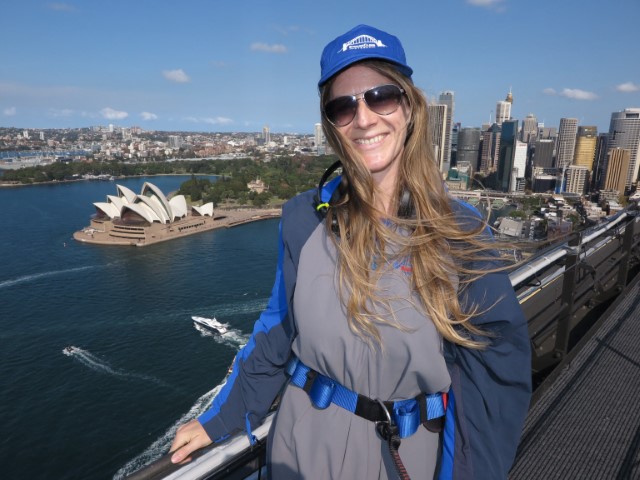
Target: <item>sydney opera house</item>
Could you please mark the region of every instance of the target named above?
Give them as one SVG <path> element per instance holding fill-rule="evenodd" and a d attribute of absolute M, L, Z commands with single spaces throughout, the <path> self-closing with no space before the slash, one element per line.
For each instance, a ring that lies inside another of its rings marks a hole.
<path fill-rule="evenodd" d="M 74 238 L 79 241 L 98 244 L 143 246 L 192 234 L 222 226 L 225 222 L 215 222 L 227 217 L 214 218 L 212 202 L 199 206 L 193 206 L 189 209 L 184 195 L 176 195 L 169 200 L 158 187 L 149 182 L 145 182 L 139 195 L 126 187 L 117 184 L 117 195 L 107 195 L 107 202 L 95 202 L 96 213 L 91 219 L 89 227 L 75 233 Z"/>

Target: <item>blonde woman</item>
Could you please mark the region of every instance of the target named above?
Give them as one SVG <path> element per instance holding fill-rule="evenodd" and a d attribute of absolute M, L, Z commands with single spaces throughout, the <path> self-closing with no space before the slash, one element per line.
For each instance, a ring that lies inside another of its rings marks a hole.
<path fill-rule="evenodd" d="M 514 456 L 531 392 L 530 350 L 526 322 L 479 214 L 447 195 L 433 156 L 428 130 L 427 106 L 423 93 L 413 85 L 403 46 L 395 35 L 361 24 L 328 44 L 322 54 L 319 86 L 323 127 L 328 141 L 340 159 L 341 176 L 322 179 L 317 192 L 304 193 L 284 205 L 277 275 L 271 300 L 255 326 L 251 340 L 238 356 L 229 380 L 208 411 L 179 430 L 172 446 L 174 463 L 184 461 L 192 451 L 244 430 L 248 434 L 261 421 L 277 394 L 283 392 L 268 440 L 268 465 L 271 478 L 344 479 L 396 478 L 489 479 L 506 478 Z"/>

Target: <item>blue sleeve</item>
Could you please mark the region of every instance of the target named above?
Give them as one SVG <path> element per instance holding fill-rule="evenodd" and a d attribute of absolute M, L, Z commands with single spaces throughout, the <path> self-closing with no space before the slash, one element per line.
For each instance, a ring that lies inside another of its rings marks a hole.
<path fill-rule="evenodd" d="M 282 227 L 280 227 L 278 261 L 275 281 L 268 304 L 255 324 L 253 332 L 248 342 L 237 355 L 232 372 L 228 378 L 226 383 L 213 401 L 211 407 L 197 418 L 213 441 L 220 441 L 245 428 L 248 419 L 252 429 L 263 419 L 276 396 L 282 387 L 286 379 L 284 368 L 289 358 L 292 340 L 293 330 L 289 324 L 287 300 L 283 271 L 285 252 L 282 236 Z"/>
<path fill-rule="evenodd" d="M 531 354 L 527 323 L 509 279 L 507 273 L 491 273 L 469 284 L 461 300 L 464 306 L 471 304 L 479 305 L 479 313 L 471 322 L 492 336 L 488 337 L 489 344 L 484 350 L 473 350 L 445 342 L 445 356 L 452 379 L 451 395 L 452 399 L 445 423 L 445 446 L 440 479 L 506 479 L 514 459 L 531 397 Z"/>

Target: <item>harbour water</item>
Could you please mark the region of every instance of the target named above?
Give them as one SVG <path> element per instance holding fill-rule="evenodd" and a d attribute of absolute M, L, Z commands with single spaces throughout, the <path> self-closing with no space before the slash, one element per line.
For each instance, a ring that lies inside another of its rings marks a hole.
<path fill-rule="evenodd" d="M 143 248 L 84 245 L 73 240 L 72 233 L 88 225 L 94 203 L 116 193 L 114 182 L 87 181 L 72 183 L 0 189 L 0 205 L 2 209 L 0 281 L 0 462 L 4 479 L 118 479 L 167 450 L 175 426 L 197 415 L 210 401 L 238 349 L 245 342 L 271 291 L 277 252 L 277 219 L 207 232 Z M 189 177 L 171 176 L 117 180 L 137 193 L 145 181 L 151 181 L 167 194 Z M 192 315 L 215 318 L 229 325 L 229 333 L 216 338 L 193 327 Z M 63 350 L 68 346 L 77 347 L 70 353 Z"/>

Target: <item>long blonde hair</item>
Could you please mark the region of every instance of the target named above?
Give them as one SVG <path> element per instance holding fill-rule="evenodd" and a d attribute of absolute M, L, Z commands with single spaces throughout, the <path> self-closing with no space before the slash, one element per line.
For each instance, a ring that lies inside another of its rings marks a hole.
<path fill-rule="evenodd" d="M 341 198 L 329 208 L 326 222 L 329 231 L 337 229 L 337 235 L 332 236 L 338 252 L 338 283 L 351 330 L 370 344 L 380 344 L 381 338 L 376 324 L 392 324 L 401 329 L 406 328 L 393 320 L 385 320 L 379 312 L 382 305 L 394 319 L 389 300 L 376 286 L 380 268 L 375 274 L 371 267 L 373 258 L 383 259 L 381 264 L 389 264 L 390 256 L 410 259 L 412 269 L 411 286 L 422 304 L 415 306 L 429 316 L 444 339 L 470 348 L 481 348 L 484 344 L 481 331 L 470 322 L 478 307 L 470 306 L 464 310 L 459 299 L 459 289 L 486 272 L 468 267 L 472 261 L 487 258 L 492 247 L 483 232 L 486 225 L 483 220 L 471 214 L 468 221 L 455 214 L 434 156 L 429 132 L 427 103 L 424 94 L 390 64 L 382 61 L 366 61 L 361 63 L 388 78 L 405 90 L 410 113 L 404 150 L 398 170 L 394 210 L 398 208 L 402 194 L 407 191 L 411 197 L 413 214 L 409 218 L 387 217 L 396 228 L 391 228 L 381 220 L 379 211 L 374 207 L 376 192 L 371 173 L 342 133 L 322 115 L 322 123 L 327 140 L 342 161 L 344 172 Z M 321 88 L 321 107 L 330 99 L 331 80 Z M 389 253 L 388 245 L 393 245 L 395 253 Z"/>

